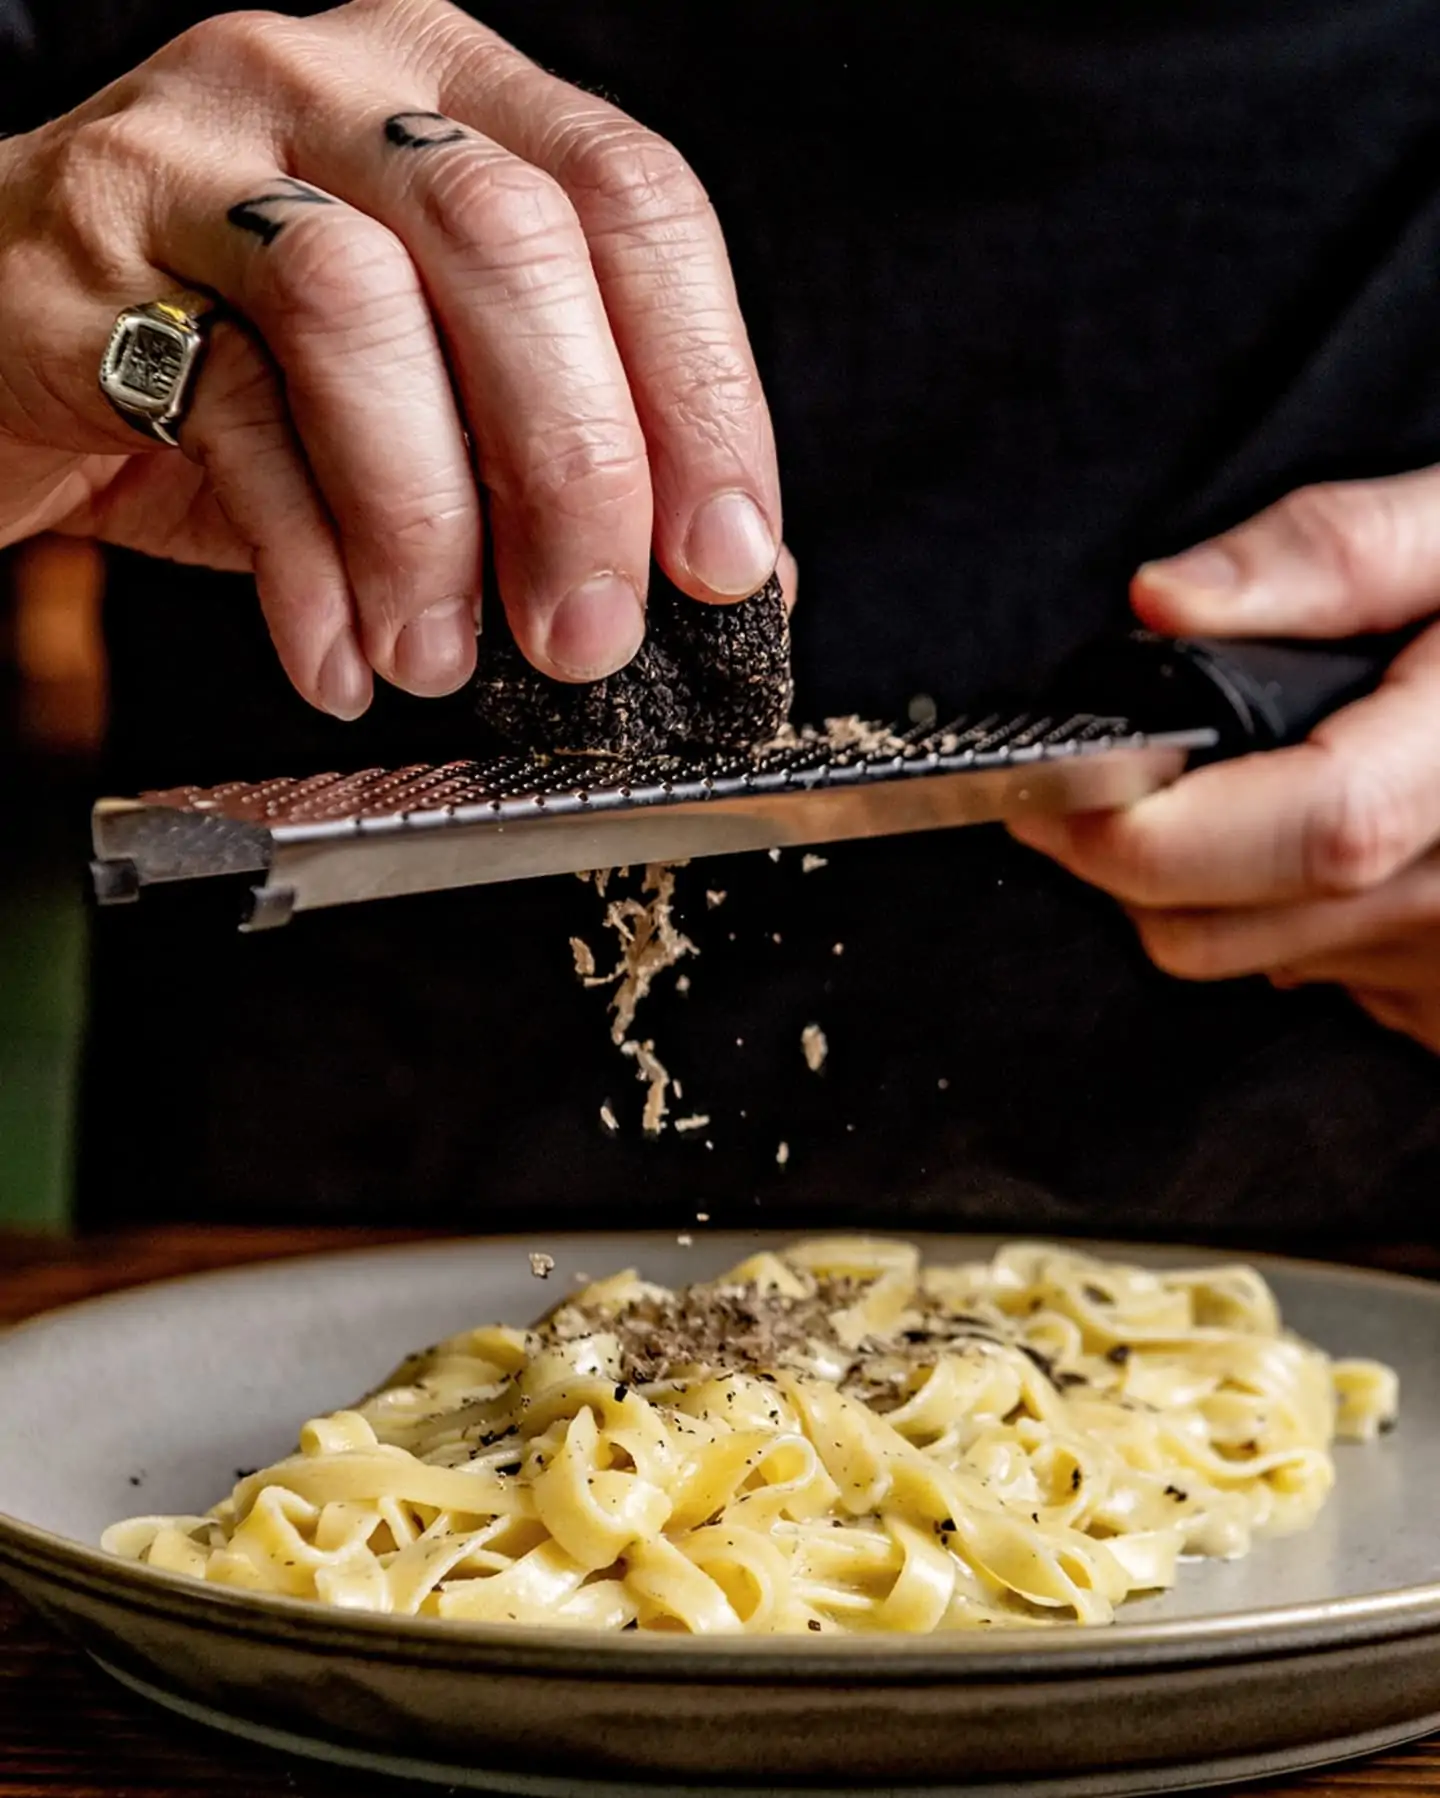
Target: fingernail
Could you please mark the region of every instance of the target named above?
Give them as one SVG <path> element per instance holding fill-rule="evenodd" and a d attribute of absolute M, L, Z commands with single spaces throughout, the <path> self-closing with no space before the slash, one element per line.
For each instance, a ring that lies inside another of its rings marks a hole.
<path fill-rule="evenodd" d="M 559 673 L 576 680 L 600 679 L 626 665 L 636 653 L 645 635 L 645 611 L 632 583 L 617 573 L 605 573 L 591 578 L 570 592 L 561 602 L 551 618 L 545 646 L 546 657 Z"/>
<path fill-rule="evenodd" d="M 351 721 L 362 715 L 369 707 L 373 694 L 373 675 L 351 632 L 347 629 L 341 632 L 324 658 L 317 676 L 317 695 L 325 710 L 341 720 Z"/>
<path fill-rule="evenodd" d="M 1216 542 L 1202 544 L 1175 557 L 1144 564 L 1139 571 L 1140 576 L 1148 580 L 1212 591 L 1231 590 L 1239 586 L 1241 577 L 1239 565 L 1230 552 Z"/>
<path fill-rule="evenodd" d="M 420 697 L 440 697 L 457 689 L 470 674 L 475 654 L 475 630 L 472 605 L 468 599 L 454 598 L 436 603 L 410 621 L 400 632 L 392 655 L 395 684 Z"/>
<path fill-rule="evenodd" d="M 700 507 L 692 521 L 685 547 L 686 564 L 692 573 L 715 593 L 729 597 L 747 597 L 760 589 L 773 573 L 779 552 L 774 536 L 756 504 L 743 492 L 728 492 L 714 496 Z"/>

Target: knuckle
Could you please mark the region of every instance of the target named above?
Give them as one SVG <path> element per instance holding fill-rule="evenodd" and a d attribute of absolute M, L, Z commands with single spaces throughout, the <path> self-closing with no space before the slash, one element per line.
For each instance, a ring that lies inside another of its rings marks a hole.
<path fill-rule="evenodd" d="M 504 260 L 508 253 L 530 260 L 540 245 L 567 238 L 579 239 L 579 226 L 574 209 L 560 184 L 548 173 L 515 157 L 497 157 L 469 148 L 436 164 L 423 201 L 428 221 L 458 250 L 481 251 L 488 261 Z"/>
<path fill-rule="evenodd" d="M 710 216 L 711 206 L 704 187 L 682 154 L 667 140 L 623 118 L 579 133 L 563 158 L 564 177 L 573 190 L 602 207 L 611 220 L 632 225 L 654 225 Z"/>
<path fill-rule="evenodd" d="M 43 225 L 87 270 L 124 286 L 126 276 L 133 278 L 138 251 L 134 233 L 116 229 L 117 219 L 139 220 L 145 216 L 158 158 L 164 154 L 164 134 L 157 122 L 139 108 L 125 108 L 85 118 L 53 136 L 47 147 L 40 173 Z"/>
<path fill-rule="evenodd" d="M 1330 570 L 1345 589 L 1361 585 L 1393 545 L 1395 519 L 1383 483 L 1322 483 L 1299 489 L 1278 503 L 1277 516 L 1284 530 L 1297 541 L 1308 560 Z"/>
<path fill-rule="evenodd" d="M 536 443 L 523 473 L 523 502 L 528 511 L 579 519 L 620 506 L 648 491 L 648 462 L 634 427 L 621 418 L 606 421 L 594 420 L 554 429 Z"/>
<path fill-rule="evenodd" d="M 735 344 L 692 343 L 660 373 L 660 382 L 670 397 L 676 423 L 689 434 L 707 440 L 714 451 L 732 453 L 737 442 L 750 436 L 758 423 L 768 420 L 768 409 L 758 373 Z"/>
<path fill-rule="evenodd" d="M 172 61 L 205 89 L 262 96 L 272 115 L 303 114 L 316 105 L 333 104 L 335 96 L 335 50 L 306 22 L 272 12 L 253 11 L 220 13 L 193 26 L 161 52 L 161 60 Z"/>
<path fill-rule="evenodd" d="M 294 33 L 294 22 L 270 11 L 250 10 L 220 13 L 196 23 L 173 40 L 160 55 L 162 59 L 204 75 L 211 75 L 229 82 L 252 71 L 257 64 L 270 65 L 281 42 Z"/>
<path fill-rule="evenodd" d="M 377 504 L 365 534 L 369 553 L 368 577 L 358 585 L 357 596 L 371 647 L 387 655 L 397 632 L 426 608 L 455 590 L 456 585 L 472 579 L 478 556 L 478 507 L 474 492 L 456 491 L 390 494 Z"/>
<path fill-rule="evenodd" d="M 1366 767 L 1337 766 L 1322 798 L 1312 809 L 1303 823 L 1302 866 L 1306 883 L 1323 894 L 1343 897 L 1381 885 L 1410 861 L 1417 848 L 1417 834 L 1411 810 L 1393 781 Z"/>
<path fill-rule="evenodd" d="M 341 208 L 315 208 L 306 218 L 289 227 L 264 256 L 253 258 L 252 271 L 270 305 L 291 329 L 302 334 L 319 333 L 358 348 L 394 344 L 398 335 L 413 333 L 421 300 L 420 280 L 402 244 L 387 228 L 360 214 Z"/>

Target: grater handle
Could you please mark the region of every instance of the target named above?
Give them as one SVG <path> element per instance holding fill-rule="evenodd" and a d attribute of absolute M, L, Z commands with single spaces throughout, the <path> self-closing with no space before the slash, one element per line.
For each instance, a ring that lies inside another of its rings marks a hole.
<path fill-rule="evenodd" d="M 1299 742 L 1326 717 L 1376 688 L 1392 661 L 1416 631 L 1330 642 L 1169 638 L 1138 629 L 1125 636 L 1088 646 L 1065 667 L 1056 690 L 1058 700 L 1127 717 L 1137 729 L 1152 732 L 1182 728 L 1211 728 L 1219 734 L 1216 748 L 1198 759 L 1216 759 Z"/>

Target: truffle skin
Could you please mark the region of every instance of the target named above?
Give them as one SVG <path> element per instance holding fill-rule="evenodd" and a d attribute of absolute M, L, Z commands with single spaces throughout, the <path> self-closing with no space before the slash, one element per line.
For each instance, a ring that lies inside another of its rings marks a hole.
<path fill-rule="evenodd" d="M 788 620 L 778 579 L 774 575 L 758 593 L 733 605 L 691 600 L 654 569 L 651 580 L 645 641 L 629 665 L 612 675 L 587 685 L 558 682 L 534 669 L 517 648 L 499 604 L 487 607 L 474 688 L 477 714 L 488 732 L 512 749 L 545 752 L 584 752 L 636 756 L 683 754 L 687 751 L 750 749 L 772 739 L 787 717 L 793 695 Z"/>

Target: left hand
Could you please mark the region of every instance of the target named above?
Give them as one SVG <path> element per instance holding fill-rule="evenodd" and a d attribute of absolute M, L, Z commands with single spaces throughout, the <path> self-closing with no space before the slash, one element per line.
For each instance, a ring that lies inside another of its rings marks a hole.
<path fill-rule="evenodd" d="M 1280 988 L 1314 982 L 1340 984 L 1373 1018 L 1440 1053 L 1440 622 L 1409 643 L 1374 694 L 1330 717 L 1300 746 L 1199 769 L 1129 810 L 1023 820 L 1011 833 L 1124 902 L 1154 963 L 1181 978 L 1207 980 L 1262 974 Z M 1440 613 L 1440 469 L 1390 479 L 1313 487 L 1297 491 L 1245 524 L 1181 556 L 1142 567 L 1133 582 L 1133 606 L 1145 625 L 1169 635 L 1337 638 L 1395 629 Z"/>

